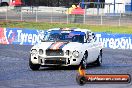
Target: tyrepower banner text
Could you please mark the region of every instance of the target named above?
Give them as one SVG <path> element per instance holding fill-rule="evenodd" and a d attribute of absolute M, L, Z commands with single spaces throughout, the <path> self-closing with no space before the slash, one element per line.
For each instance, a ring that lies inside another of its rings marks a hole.
<path fill-rule="evenodd" d="M 13 44 L 28 45 L 34 45 L 40 43 L 42 38 L 44 37 L 45 31 L 43 30 L 33 30 L 29 29 L 13 28 L 0 28 L 0 44 Z M 132 34 L 118 34 L 112 33 L 98 32 L 97 34 L 96 32 L 97 41 L 102 42 L 102 43 L 104 47 L 105 48 L 120 49 L 132 49 Z"/>
<path fill-rule="evenodd" d="M 34 45 L 40 43 L 42 38 L 44 37 L 44 32 L 46 31 L 42 30 L 33 30 L 27 29 L 13 28 L 0 28 L 0 44 L 13 44 L 28 45 Z"/>
<path fill-rule="evenodd" d="M 132 34 L 121 34 L 107 33 L 96 33 L 97 41 L 101 42 L 103 44 L 104 48 L 121 49 L 132 49 Z"/>

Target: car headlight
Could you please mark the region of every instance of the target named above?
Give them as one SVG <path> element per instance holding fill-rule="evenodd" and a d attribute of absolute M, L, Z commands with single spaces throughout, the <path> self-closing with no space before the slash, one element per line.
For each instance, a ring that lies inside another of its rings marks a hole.
<path fill-rule="evenodd" d="M 79 56 L 79 52 L 77 51 L 73 51 L 73 53 L 72 53 L 75 58 L 78 58 Z"/>
<path fill-rule="evenodd" d="M 31 52 L 33 54 L 37 54 L 37 50 L 36 49 L 32 49 Z"/>
<path fill-rule="evenodd" d="M 70 53 L 70 51 L 68 50 L 66 50 L 66 55 L 69 55 Z"/>
<path fill-rule="evenodd" d="M 39 49 L 39 54 L 42 55 L 44 53 L 42 49 Z"/>

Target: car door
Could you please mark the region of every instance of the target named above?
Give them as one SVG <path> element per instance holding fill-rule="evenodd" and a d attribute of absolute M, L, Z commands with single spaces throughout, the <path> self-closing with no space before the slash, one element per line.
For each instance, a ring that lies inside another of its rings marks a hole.
<path fill-rule="evenodd" d="M 96 37 L 94 33 L 92 33 L 92 45 L 93 53 L 95 54 L 92 55 L 93 59 L 94 62 L 98 57 L 99 53 L 99 46 L 97 41 L 96 43 Z"/>
<path fill-rule="evenodd" d="M 86 38 L 88 52 L 88 60 L 87 58 L 88 63 L 95 61 L 95 56 L 96 58 L 95 53 L 96 50 L 94 49 L 96 49 L 94 45 L 94 40 L 93 39 L 92 32 L 89 32 L 88 35 L 87 40 Z"/>

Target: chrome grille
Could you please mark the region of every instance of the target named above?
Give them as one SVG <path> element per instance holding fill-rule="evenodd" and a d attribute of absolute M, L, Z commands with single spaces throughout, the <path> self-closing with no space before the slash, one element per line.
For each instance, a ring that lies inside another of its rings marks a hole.
<path fill-rule="evenodd" d="M 52 50 L 48 49 L 50 50 L 46 50 L 46 55 L 49 56 L 64 56 L 64 54 L 63 50 L 60 49 L 56 50 Z"/>
<path fill-rule="evenodd" d="M 66 58 L 45 58 L 45 64 L 52 64 L 61 65 L 66 64 Z"/>

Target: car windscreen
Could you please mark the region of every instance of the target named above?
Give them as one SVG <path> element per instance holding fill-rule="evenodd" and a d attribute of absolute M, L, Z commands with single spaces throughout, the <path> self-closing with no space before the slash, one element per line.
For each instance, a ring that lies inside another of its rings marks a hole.
<path fill-rule="evenodd" d="M 84 32 L 76 31 L 52 31 L 48 33 L 45 35 L 45 36 L 44 40 L 47 41 L 65 41 L 74 42 L 78 42 L 83 43 L 84 42 L 84 38 L 85 34 Z"/>

